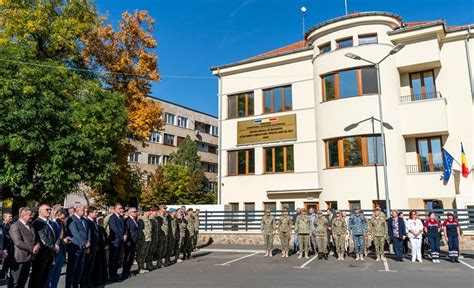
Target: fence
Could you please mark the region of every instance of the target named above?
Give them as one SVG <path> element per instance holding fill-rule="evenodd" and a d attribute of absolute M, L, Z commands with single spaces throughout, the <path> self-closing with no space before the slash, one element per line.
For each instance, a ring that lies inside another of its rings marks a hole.
<path fill-rule="evenodd" d="M 442 96 L 440 92 L 438 91 L 434 92 L 430 92 L 419 94 L 400 96 L 400 101 L 401 103 L 405 103 L 419 101 L 425 100 L 429 99 L 442 98 Z"/>
<path fill-rule="evenodd" d="M 200 218 L 200 230 L 203 231 L 252 231 L 257 232 L 260 228 L 260 223 L 265 211 L 252 211 L 248 210 L 246 211 L 201 211 Z M 435 212 L 437 215 L 439 220 L 443 221 L 446 220 L 448 212 L 452 212 L 460 224 L 462 231 L 465 232 L 474 233 L 474 209 L 434 209 L 432 210 L 416 210 L 421 219 L 427 219 L 429 212 Z M 281 211 L 272 211 L 271 214 L 277 219 L 281 215 Z M 404 212 L 404 217 L 408 218 L 409 209 L 400 209 L 399 211 Z M 373 211 L 368 211 L 363 214 L 369 219 L 372 215 Z M 340 210 L 346 212 L 347 216 L 350 216 L 350 211 L 346 210 Z M 289 212 L 291 218 L 295 212 Z"/>

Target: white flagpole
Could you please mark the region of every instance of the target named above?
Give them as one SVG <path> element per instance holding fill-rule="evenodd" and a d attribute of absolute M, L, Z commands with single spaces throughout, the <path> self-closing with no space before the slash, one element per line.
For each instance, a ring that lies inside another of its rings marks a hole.
<path fill-rule="evenodd" d="M 345 4 L 345 15 L 348 15 L 347 4 L 347 0 L 344 0 Z"/>

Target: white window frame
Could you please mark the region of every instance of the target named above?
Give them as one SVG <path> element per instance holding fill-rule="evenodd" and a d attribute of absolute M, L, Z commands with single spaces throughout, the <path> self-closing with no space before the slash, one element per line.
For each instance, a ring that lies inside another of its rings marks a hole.
<path fill-rule="evenodd" d="M 182 128 L 188 128 L 188 118 L 182 116 L 178 116 L 177 119 L 177 126 L 181 127 Z M 183 122 L 184 120 L 184 124 L 183 126 Z"/>
<path fill-rule="evenodd" d="M 211 129 L 210 133 L 211 132 L 210 134 L 214 136 L 218 136 L 218 127 L 213 125 L 211 125 Z"/>
<path fill-rule="evenodd" d="M 138 163 L 139 161 L 139 157 L 141 153 L 137 152 L 133 152 L 129 154 L 128 158 L 128 162 L 134 163 Z"/>
<path fill-rule="evenodd" d="M 153 131 L 150 136 L 149 138 L 149 142 L 156 143 L 161 143 L 161 133 L 157 132 L 158 131 Z"/>
<path fill-rule="evenodd" d="M 148 154 L 148 164 L 151 165 L 155 165 L 155 166 L 159 165 L 160 157 L 160 155 L 156 154 Z M 155 159 L 154 161 L 150 161 L 153 159 Z"/>
<path fill-rule="evenodd" d="M 169 125 L 176 125 L 174 124 L 175 122 L 175 115 L 171 113 L 165 113 L 165 123 Z"/>

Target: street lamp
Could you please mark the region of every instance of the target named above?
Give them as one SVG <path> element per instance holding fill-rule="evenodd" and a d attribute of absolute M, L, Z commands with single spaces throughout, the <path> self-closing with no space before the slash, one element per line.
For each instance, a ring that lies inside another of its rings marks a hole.
<path fill-rule="evenodd" d="M 387 58 L 391 55 L 395 54 L 405 47 L 405 44 L 401 43 L 391 49 L 390 52 L 379 61 L 375 62 L 365 59 L 358 55 L 351 53 L 346 53 L 345 56 L 352 59 L 356 60 L 360 60 L 374 65 L 376 70 L 377 75 L 378 91 L 378 100 L 381 136 L 383 159 L 384 182 L 385 186 L 385 194 L 387 214 L 390 213 L 390 203 L 389 196 L 388 179 L 386 158 L 385 137 L 383 115 L 382 108 L 381 89 L 380 72 L 379 65 Z"/>
<path fill-rule="evenodd" d="M 304 39 L 305 31 L 305 18 L 307 10 L 308 9 L 304 6 L 302 6 L 300 10 L 302 14 L 302 19 L 303 33 L 303 37 Z"/>
<path fill-rule="evenodd" d="M 378 165 L 378 151 L 376 143 L 376 139 L 377 138 L 373 137 L 374 144 L 373 145 L 375 148 L 375 159 L 374 163 L 376 182 L 377 201 L 381 201 L 380 200 L 379 181 L 377 163 Z M 344 131 L 348 132 L 356 128 L 362 123 L 370 120 L 371 121 L 372 129 L 372 134 L 375 134 L 375 130 L 374 123 L 375 121 L 380 122 L 382 122 L 379 120 L 372 116 L 370 117 L 349 125 L 344 128 Z M 389 123 L 383 122 L 383 126 L 389 130 L 393 130 L 393 128 Z"/>

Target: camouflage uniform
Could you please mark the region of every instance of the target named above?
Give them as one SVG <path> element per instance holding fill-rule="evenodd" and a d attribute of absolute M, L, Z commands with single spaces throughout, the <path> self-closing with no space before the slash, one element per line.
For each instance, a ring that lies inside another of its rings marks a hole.
<path fill-rule="evenodd" d="M 332 231 L 334 238 L 336 248 L 336 252 L 338 256 L 343 256 L 345 251 L 345 239 L 347 232 L 347 228 L 346 221 L 342 218 L 335 218 L 332 223 Z"/>
<path fill-rule="evenodd" d="M 349 221 L 349 229 L 352 234 L 353 239 L 354 243 L 354 250 L 355 254 L 360 254 L 364 253 L 364 237 L 367 231 L 367 224 L 365 218 L 362 214 L 354 214 L 350 216 Z"/>
<path fill-rule="evenodd" d="M 324 254 L 328 253 L 327 244 L 328 246 L 328 231 L 329 223 L 326 217 L 325 217 L 321 215 L 320 217 L 316 218 L 315 222 L 316 230 L 316 241 L 319 253 L 323 253 Z"/>
<path fill-rule="evenodd" d="M 261 224 L 261 231 L 263 235 L 266 250 L 273 250 L 273 234 L 276 226 L 275 223 L 275 219 L 271 215 L 269 216 L 265 215 L 262 217 Z"/>
<path fill-rule="evenodd" d="M 384 248 L 385 240 L 387 237 L 387 223 L 385 217 L 379 216 L 378 217 L 374 216 L 369 223 L 369 229 L 368 227 L 369 232 L 372 236 L 374 241 L 376 254 L 378 256 L 383 256 L 384 252 Z"/>
<path fill-rule="evenodd" d="M 158 234 L 158 248 L 156 253 L 156 257 L 158 261 L 158 266 L 161 267 L 163 266 L 162 259 L 165 258 L 167 249 L 167 240 L 168 234 L 167 236 L 168 228 L 168 223 L 165 217 L 160 214 L 157 218 L 158 226 L 159 227 Z"/>
<path fill-rule="evenodd" d="M 179 257 L 179 234 L 178 219 L 177 219 L 174 217 L 172 217 L 170 222 L 171 232 L 171 239 L 170 244 L 171 248 L 171 253 L 174 254 L 175 258 L 175 261 L 177 261 Z"/>
<path fill-rule="evenodd" d="M 199 216 L 194 216 L 194 236 L 193 249 L 197 249 L 197 245 L 199 232 L 200 221 Z"/>
<path fill-rule="evenodd" d="M 138 227 L 139 231 L 137 243 L 138 252 L 136 257 L 138 265 L 139 270 L 145 268 L 146 263 L 151 262 L 150 252 L 152 240 L 152 226 L 151 222 L 148 217 L 144 216 L 139 216 Z"/>
<path fill-rule="evenodd" d="M 292 225 L 292 221 L 289 215 L 283 215 L 279 218 L 278 229 L 278 230 L 283 252 L 289 252 L 290 247 L 289 244 L 291 236 Z"/>
<path fill-rule="evenodd" d="M 311 231 L 310 230 L 310 217 L 306 215 L 299 215 L 295 223 L 295 231 L 299 236 L 299 249 L 303 254 L 303 252 L 307 254 L 308 256 L 309 248 L 309 235 Z"/>
<path fill-rule="evenodd" d="M 187 245 L 189 241 L 189 232 L 187 229 L 187 220 L 184 218 L 178 220 L 179 238 L 179 252 L 184 254 L 183 255 L 183 260 L 186 258 L 188 250 Z"/>
<path fill-rule="evenodd" d="M 153 217 L 149 217 L 150 222 L 152 227 L 152 239 L 151 246 L 149 250 L 149 252 L 150 262 L 156 260 L 158 260 L 158 256 L 157 254 L 159 242 L 159 228 L 157 219 Z"/>
<path fill-rule="evenodd" d="M 186 223 L 187 221 L 186 229 L 188 233 L 189 237 L 187 240 L 186 246 L 187 250 L 187 258 L 190 258 L 191 256 L 192 248 L 192 244 L 194 240 L 195 234 L 194 221 L 194 217 L 192 216 L 186 216 Z"/>

